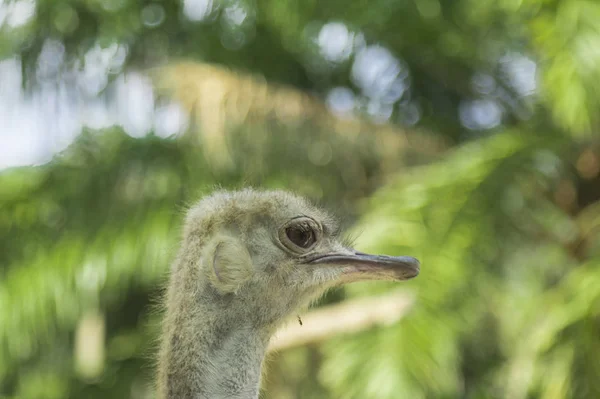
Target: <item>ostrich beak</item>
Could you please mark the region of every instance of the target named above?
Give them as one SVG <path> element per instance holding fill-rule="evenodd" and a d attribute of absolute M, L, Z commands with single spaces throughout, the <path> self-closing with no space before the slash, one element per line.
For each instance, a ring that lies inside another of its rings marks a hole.
<path fill-rule="evenodd" d="M 350 253 L 335 253 L 320 255 L 308 262 L 309 264 L 338 266 L 342 272 L 342 280 L 347 281 L 386 280 L 407 280 L 416 277 L 420 271 L 420 262 L 415 258 L 407 256 L 399 256 L 373 255 L 350 250 Z"/>

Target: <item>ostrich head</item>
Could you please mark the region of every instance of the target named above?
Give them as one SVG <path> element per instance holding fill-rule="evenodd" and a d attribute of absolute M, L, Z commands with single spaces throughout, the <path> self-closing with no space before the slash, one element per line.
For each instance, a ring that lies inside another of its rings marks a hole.
<path fill-rule="evenodd" d="M 299 197 L 283 191 L 256 191 L 248 189 L 236 192 L 218 192 L 204 199 L 189 211 L 185 225 L 183 251 L 195 257 L 200 276 L 194 284 L 204 285 L 200 290 L 231 311 L 238 310 L 240 318 L 246 319 L 250 317 L 255 325 L 274 325 L 298 307 L 306 304 L 332 286 L 356 281 L 375 280 L 407 280 L 419 274 L 419 262 L 413 257 L 394 257 L 361 253 L 345 245 L 340 236 L 337 222 L 330 215 Z"/>

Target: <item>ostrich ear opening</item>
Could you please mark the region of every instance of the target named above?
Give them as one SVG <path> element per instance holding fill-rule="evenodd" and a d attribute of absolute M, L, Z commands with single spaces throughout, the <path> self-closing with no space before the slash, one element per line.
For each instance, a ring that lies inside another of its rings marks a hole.
<path fill-rule="evenodd" d="M 211 282 L 221 293 L 237 293 L 242 284 L 248 280 L 252 275 L 253 270 L 251 258 L 247 250 L 243 244 L 236 239 L 226 236 L 218 236 L 209 244 L 203 260 Z"/>

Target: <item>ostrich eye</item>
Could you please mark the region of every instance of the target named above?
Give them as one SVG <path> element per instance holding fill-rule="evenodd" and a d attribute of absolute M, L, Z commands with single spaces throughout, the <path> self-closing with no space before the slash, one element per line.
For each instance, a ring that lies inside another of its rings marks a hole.
<path fill-rule="evenodd" d="M 286 234 L 288 238 L 292 243 L 301 248 L 306 249 L 310 248 L 316 241 L 316 237 L 314 232 L 312 228 L 307 224 L 300 224 L 302 225 L 291 226 L 286 229 Z"/>
<path fill-rule="evenodd" d="M 308 217 L 297 217 L 299 218 L 292 219 L 279 230 L 279 241 L 289 250 L 295 253 L 304 253 L 312 249 L 320 238 L 321 234 L 320 225 L 314 220 Z"/>

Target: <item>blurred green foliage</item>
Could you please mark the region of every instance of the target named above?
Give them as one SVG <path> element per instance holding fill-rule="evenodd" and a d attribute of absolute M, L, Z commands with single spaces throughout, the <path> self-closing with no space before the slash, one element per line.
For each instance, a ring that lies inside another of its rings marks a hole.
<path fill-rule="evenodd" d="M 233 165 L 220 169 L 204 151 L 208 134 L 192 121 L 183 135 L 134 137 L 123 125 L 97 130 L 85 127 L 72 145 L 47 164 L 7 169 L 0 172 L 0 394 L 12 398 L 150 398 L 157 315 L 152 311 L 179 238 L 179 223 L 186 206 L 215 187 L 282 187 L 300 192 L 334 210 L 348 222 L 361 250 L 417 256 L 423 263 L 421 276 L 405 285 L 418 293 L 413 310 L 397 324 L 282 353 L 270 361 L 264 396 L 276 398 L 600 398 L 600 144 L 598 140 L 600 96 L 600 4 L 590 0 L 386 0 L 364 1 L 220 0 L 148 1 L 116 0 L 5 0 L 0 3 L 0 59 L 16 59 L 22 68 L 24 92 L 31 94 L 42 87 L 67 84 L 85 100 L 115 101 L 114 82 L 129 72 L 164 65 L 181 58 L 255 75 L 270 85 L 277 83 L 324 100 L 335 108 L 335 92 L 351 99 L 353 113 L 369 121 L 353 133 L 323 122 L 322 112 L 285 122 L 273 110 L 224 129 Z M 427 142 L 408 141 L 397 154 L 381 152 L 388 140 L 434 135 L 452 148 L 441 157 L 423 147 Z M 331 294 L 324 302 L 385 292 L 397 286 L 379 283 L 352 285 Z M 107 56 L 97 89 L 88 89 L 83 75 Z M 266 103 L 293 104 L 290 95 L 266 96 Z M 80 358 L 80 345 L 100 351 L 92 360 Z M 257 92 L 240 90 L 238 96 L 249 98 Z"/>

